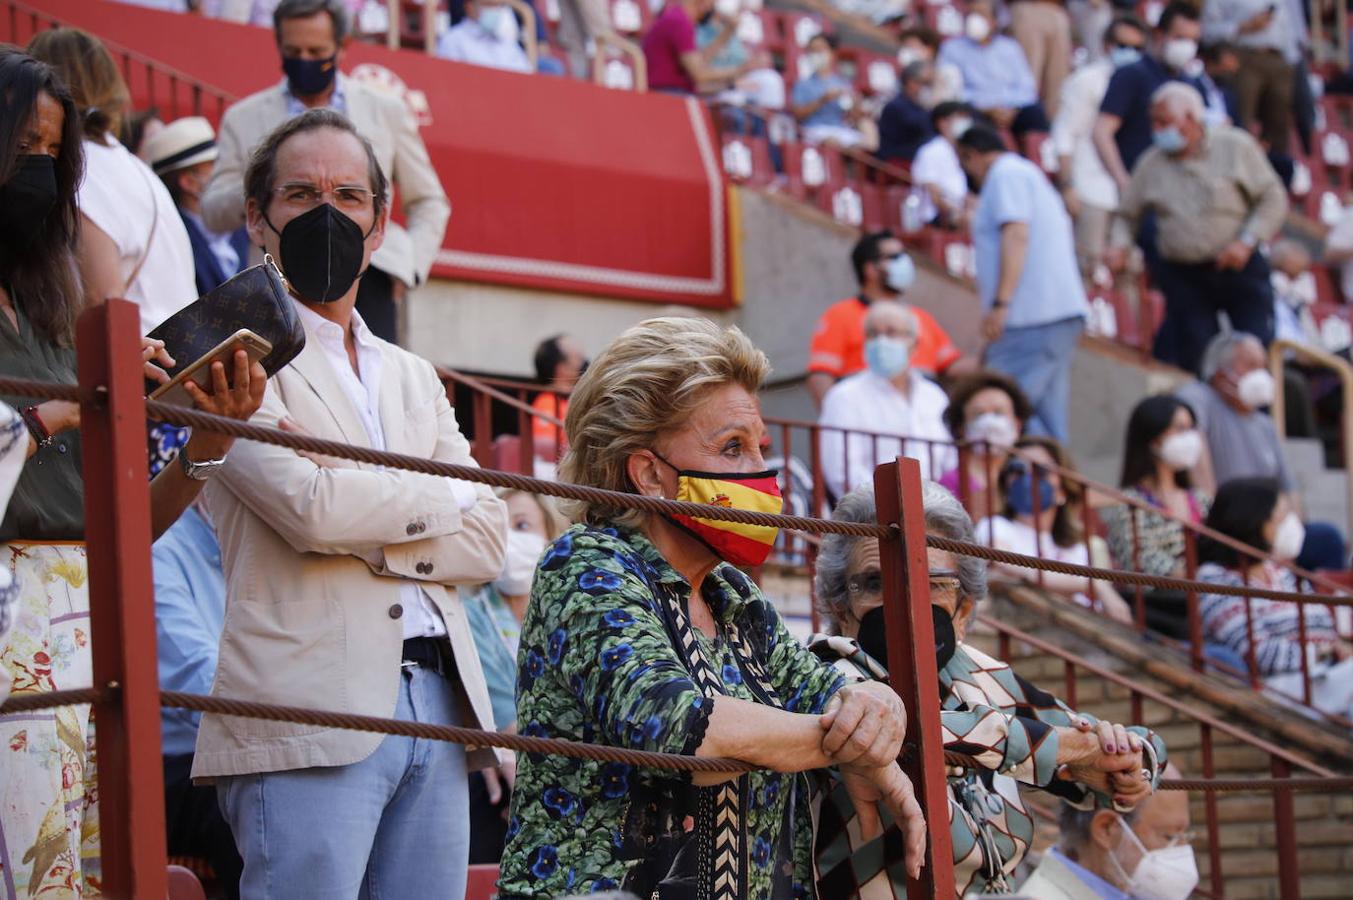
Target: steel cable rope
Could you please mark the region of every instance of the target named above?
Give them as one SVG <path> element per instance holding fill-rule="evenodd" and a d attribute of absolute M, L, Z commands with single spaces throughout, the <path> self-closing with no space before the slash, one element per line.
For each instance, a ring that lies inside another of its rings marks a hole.
<path fill-rule="evenodd" d="M 618 747 L 460 727 L 438 725 L 262 703 L 172 691 L 160 691 L 161 705 L 166 707 L 265 720 L 372 732 L 478 746 L 491 746 L 520 752 L 556 755 L 626 764 L 640 767 L 716 773 L 739 773 L 757 770 L 739 760 L 717 757 L 705 758 L 622 748 Z M 1161 790 L 1217 791 L 1231 792 L 1277 790 L 1353 790 L 1353 777 L 1326 778 L 1170 779 L 1160 781 Z M 85 688 L 12 696 L 0 708 L 0 716 L 64 706 L 112 700 L 122 689 L 112 684 L 106 688 Z M 945 750 L 945 765 L 979 768 L 973 757 Z"/>

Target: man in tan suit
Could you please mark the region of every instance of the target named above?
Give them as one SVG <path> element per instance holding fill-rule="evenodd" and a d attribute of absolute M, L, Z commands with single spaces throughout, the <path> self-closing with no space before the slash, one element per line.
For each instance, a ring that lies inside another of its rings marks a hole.
<path fill-rule="evenodd" d="M 395 342 L 397 307 L 407 290 L 425 282 L 443 238 L 451 208 L 413 118 L 401 100 L 347 79 L 338 71 L 348 33 L 348 16 L 342 0 L 281 0 L 274 12 L 274 28 L 286 80 L 247 97 L 227 109 L 219 127 L 217 163 L 202 199 L 202 218 L 209 229 L 223 234 L 245 224 L 244 173 L 254 149 L 279 125 L 307 109 L 328 107 L 345 114 L 372 145 L 386 178 L 398 186 L 407 227 L 389 223 L 383 246 L 372 258 L 372 268 L 363 277 L 356 307 L 377 336 Z"/>
<path fill-rule="evenodd" d="M 228 598 L 213 695 L 433 723 L 493 727 L 488 695 L 457 585 L 489 581 L 502 571 L 507 511 L 486 486 L 304 454 L 262 443 L 239 442 L 209 489 L 209 506 L 221 541 Z M 192 776 L 215 779 L 222 809 L 245 863 L 240 895 L 251 898 L 460 897 L 468 859 L 466 750 L 454 744 L 206 714 L 200 728 Z M 373 153 L 346 118 L 330 109 L 316 109 L 290 120 L 266 138 L 245 177 L 250 238 L 281 264 L 308 338 L 297 359 L 273 378 L 255 420 L 297 432 L 453 463 L 473 464 L 444 390 L 431 364 L 373 336 L 355 309 L 358 276 L 387 237 L 386 182 Z M 470 751 L 473 768 L 494 764 L 491 750 Z"/>

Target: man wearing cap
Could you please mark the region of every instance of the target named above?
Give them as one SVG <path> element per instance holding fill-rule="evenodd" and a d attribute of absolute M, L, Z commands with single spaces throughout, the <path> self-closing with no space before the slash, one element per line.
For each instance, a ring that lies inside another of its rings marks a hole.
<path fill-rule="evenodd" d="M 247 264 L 249 249 L 247 234 L 243 226 L 229 232 L 216 232 L 208 228 L 202 218 L 202 199 L 218 153 L 214 130 L 205 118 L 193 116 L 176 120 L 146 140 L 146 153 L 153 170 L 162 180 L 174 201 L 186 228 L 193 250 L 197 291 L 205 295 L 236 274 Z"/>

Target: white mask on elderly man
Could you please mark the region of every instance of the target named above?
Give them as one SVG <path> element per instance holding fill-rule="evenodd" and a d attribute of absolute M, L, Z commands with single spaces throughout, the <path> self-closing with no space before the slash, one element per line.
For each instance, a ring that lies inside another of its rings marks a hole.
<path fill-rule="evenodd" d="M 1236 383 L 1236 393 L 1240 402 L 1250 410 L 1256 410 L 1270 405 L 1274 402 L 1276 391 L 1276 384 L 1272 375 L 1266 369 L 1254 369 L 1241 376 Z"/>
<path fill-rule="evenodd" d="M 1314 304 L 1317 298 L 1316 284 L 1313 274 L 1308 271 L 1300 273 L 1294 279 L 1283 272 L 1275 270 L 1271 274 L 1271 283 L 1275 294 L 1289 305 L 1295 308 Z"/>
<path fill-rule="evenodd" d="M 1109 856 L 1121 879 L 1127 883 L 1126 893 L 1135 900 L 1186 900 L 1200 881 L 1192 845 L 1182 843 L 1155 850 L 1148 851 L 1126 821 L 1120 817 L 1123 834 L 1136 844 L 1142 855 L 1130 877 L 1120 862 L 1116 851 L 1112 851 Z"/>
<path fill-rule="evenodd" d="M 511 597 L 521 597 L 530 593 L 535 570 L 546 544 L 546 539 L 534 532 L 512 529 L 508 531 L 505 558 L 502 572 L 493 584 L 501 594 Z"/>

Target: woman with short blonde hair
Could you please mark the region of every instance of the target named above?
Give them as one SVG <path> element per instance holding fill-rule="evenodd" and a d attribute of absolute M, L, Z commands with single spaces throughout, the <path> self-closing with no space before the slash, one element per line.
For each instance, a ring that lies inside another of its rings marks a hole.
<path fill-rule="evenodd" d="M 576 506 L 581 521 L 544 550 L 535 578 L 520 640 L 516 719 L 521 733 L 688 755 L 737 757 L 757 768 L 748 774 L 694 776 L 566 757 L 522 755 L 499 883 L 502 898 L 550 897 L 623 888 L 642 896 L 700 896 L 717 900 L 785 898 L 813 894 L 808 784 L 797 773 L 837 764 L 854 795 L 870 810 L 877 799 L 904 825 L 909 869 L 918 872 L 926 834 L 919 807 L 896 761 L 907 723 L 897 695 L 881 684 L 851 685 L 797 642 L 751 580 L 734 566 L 760 564 L 774 541 L 776 529 L 620 508 L 611 503 L 589 502 Z M 760 449 L 765 436 L 756 395 L 770 366 L 742 332 L 701 319 L 658 317 L 629 329 L 598 357 L 575 388 L 565 424 L 570 447 L 560 472 L 566 480 L 588 486 L 770 513 L 781 511 L 775 472 L 766 472 Z M 882 833 L 877 820 L 863 823 L 864 833 Z"/>

